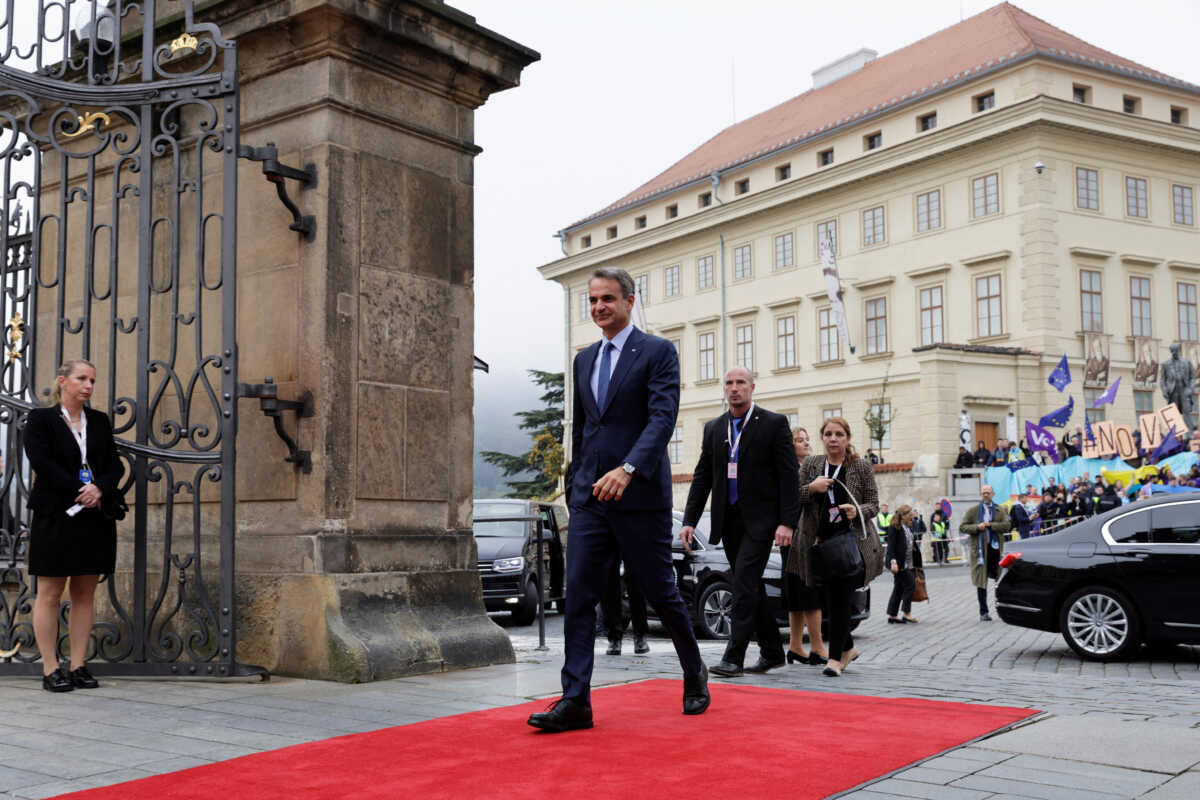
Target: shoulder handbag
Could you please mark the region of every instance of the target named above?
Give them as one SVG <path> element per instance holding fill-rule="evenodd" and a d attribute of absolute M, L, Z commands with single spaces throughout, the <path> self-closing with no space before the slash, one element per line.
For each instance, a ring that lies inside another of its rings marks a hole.
<path fill-rule="evenodd" d="M 924 602 L 929 600 L 927 591 L 925 575 L 923 568 L 914 568 L 914 588 L 912 602 Z"/>
<path fill-rule="evenodd" d="M 855 574 L 864 568 L 864 563 L 851 525 L 851 531 L 819 541 L 813 546 L 818 558 L 827 574 L 833 577 L 846 578 Z M 841 486 L 856 508 L 857 518 L 861 519 L 862 513 L 857 501 L 846 485 L 835 478 L 833 482 Z M 865 538 L 865 523 L 861 523 L 863 533 L 859 538 Z"/>

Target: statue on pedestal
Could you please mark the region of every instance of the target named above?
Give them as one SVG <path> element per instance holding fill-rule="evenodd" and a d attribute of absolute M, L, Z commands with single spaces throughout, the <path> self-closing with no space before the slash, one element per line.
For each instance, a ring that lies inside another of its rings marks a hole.
<path fill-rule="evenodd" d="M 1191 363 L 1180 358 L 1180 345 L 1174 342 L 1170 347 L 1171 358 L 1161 366 L 1160 388 L 1164 398 L 1178 407 L 1188 428 L 1188 435 L 1185 442 L 1196 428 L 1194 413 L 1195 377 Z"/>

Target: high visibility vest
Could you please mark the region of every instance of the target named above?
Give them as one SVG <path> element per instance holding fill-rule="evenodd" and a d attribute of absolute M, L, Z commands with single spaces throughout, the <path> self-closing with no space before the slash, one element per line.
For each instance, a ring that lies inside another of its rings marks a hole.
<path fill-rule="evenodd" d="M 886 530 L 890 525 L 890 523 L 894 514 L 886 514 L 883 512 L 878 512 L 876 519 L 876 525 L 880 536 L 886 536 Z"/>
<path fill-rule="evenodd" d="M 934 522 L 932 525 L 933 536 L 937 539 L 943 539 L 947 538 L 947 530 L 948 526 L 946 522 Z"/>

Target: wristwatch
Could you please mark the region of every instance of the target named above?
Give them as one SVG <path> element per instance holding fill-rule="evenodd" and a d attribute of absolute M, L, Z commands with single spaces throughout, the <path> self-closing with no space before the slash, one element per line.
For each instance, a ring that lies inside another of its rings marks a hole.
<path fill-rule="evenodd" d="M 632 475 L 635 473 L 636 469 L 631 463 L 627 462 L 622 465 L 622 468 L 627 474 Z"/>

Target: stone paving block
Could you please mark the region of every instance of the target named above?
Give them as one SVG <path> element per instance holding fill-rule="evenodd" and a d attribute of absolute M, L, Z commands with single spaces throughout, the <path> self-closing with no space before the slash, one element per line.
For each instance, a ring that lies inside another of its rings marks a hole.
<path fill-rule="evenodd" d="M 1079 717 L 1054 717 L 991 737 L 976 744 L 982 748 L 1139 769 L 1175 774 L 1184 771 L 1197 761 L 1200 753 L 1200 731 L 1182 728 L 1168 728 L 1145 722 L 1115 722 Z M 1131 747 L 1131 742 L 1138 742 L 1138 747 Z"/>
<path fill-rule="evenodd" d="M 0 766 L 7 767 L 17 772 L 29 771 L 55 779 L 73 779 L 115 769 L 113 764 L 89 760 L 81 757 L 64 755 L 57 748 L 53 750 L 42 750 L 32 760 L 26 756 L 16 759 L 7 759 L 0 761 Z M 10 790 L 17 786 L 35 785 L 31 783 L 16 783 L 5 786 L 0 777 L 0 788 Z M 25 781 L 24 777 L 16 776 L 17 781 Z M 37 782 L 47 782 L 43 779 Z"/>
<path fill-rule="evenodd" d="M 970 774 L 986 768 L 994 762 L 962 757 L 958 757 L 961 750 L 954 750 L 950 754 L 933 758 L 924 762 L 921 766 L 926 766 L 940 770 L 957 772 L 961 775 Z"/>
<path fill-rule="evenodd" d="M 1009 778 L 985 777 L 981 775 L 972 775 L 955 782 L 952 786 L 988 793 L 1006 793 L 1041 800 L 1119 800 L 1130 800 L 1129 795 L 1101 793 L 1073 788 L 1041 785 L 1036 783 L 1019 781 Z"/>
<path fill-rule="evenodd" d="M 990 764 L 1003 762 L 1013 757 L 1012 753 L 999 752 L 981 747 L 979 742 L 971 745 L 954 749 L 949 755 L 955 758 L 968 759 Z"/>
<path fill-rule="evenodd" d="M 1014 759 L 975 773 L 976 777 L 996 778 L 1037 784 L 1043 786 L 1070 789 L 1081 794 L 1110 794 L 1127 797 L 1133 797 L 1158 785 L 1166 778 L 1163 774 L 1136 770 L 1122 770 L 1124 774 L 1118 777 L 1109 772 L 1103 776 L 1090 775 L 1080 771 L 1072 772 L 1029 766 Z"/>
<path fill-rule="evenodd" d="M 196 725 L 184 725 L 164 732 L 179 737 L 198 739 L 255 750 L 271 750 L 303 743 L 304 739 L 288 736 L 243 730 L 227 727 Z"/>
<path fill-rule="evenodd" d="M 22 787 L 35 785 L 53 780 L 57 777 L 52 771 L 52 767 L 48 766 L 44 767 L 45 772 L 36 772 L 31 770 L 8 766 L 0 765 L 0 790 L 9 791 Z M 41 759 L 40 754 L 31 758 L 27 756 L 19 762 L 21 766 L 33 766 L 36 761 L 41 768 Z"/>
<path fill-rule="evenodd" d="M 55 797 L 62 794 L 96 788 L 92 785 L 81 781 L 55 781 L 50 783 L 14 790 L 13 795 L 24 800 L 40 800 Z"/>
<path fill-rule="evenodd" d="M 1189 771 L 1171 779 L 1145 794 L 1140 796 L 1137 800 L 1195 800 L 1200 797 L 1200 772 Z"/>
<path fill-rule="evenodd" d="M 899 777 L 892 777 L 864 787 L 876 792 L 923 800 L 985 800 L 993 792 L 981 791 L 970 788 L 937 785 L 905 780 Z"/>
<path fill-rule="evenodd" d="M 974 769 L 954 770 L 932 766 L 930 762 L 925 762 L 919 765 L 900 772 L 895 777 L 905 780 L 942 785 L 949 783 L 975 771 Z"/>

